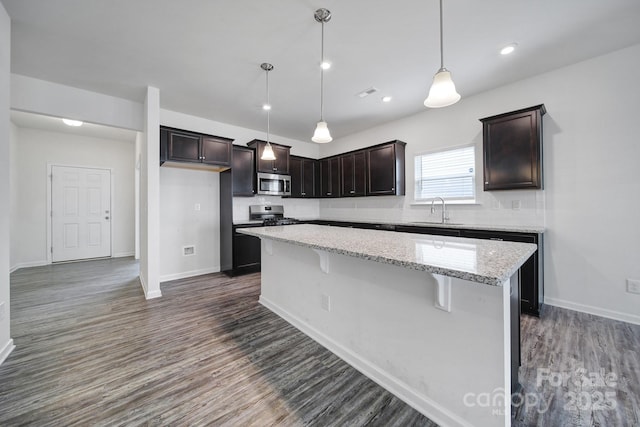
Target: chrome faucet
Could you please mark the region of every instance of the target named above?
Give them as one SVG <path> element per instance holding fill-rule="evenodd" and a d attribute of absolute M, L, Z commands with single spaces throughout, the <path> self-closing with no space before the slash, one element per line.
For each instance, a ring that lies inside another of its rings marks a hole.
<path fill-rule="evenodd" d="M 437 198 L 442 202 L 442 214 L 441 223 L 444 224 L 449 220 L 448 211 L 447 213 L 445 200 L 441 197 L 436 197 L 432 199 L 431 208 L 431 214 L 435 214 L 435 209 L 434 204 Z"/>

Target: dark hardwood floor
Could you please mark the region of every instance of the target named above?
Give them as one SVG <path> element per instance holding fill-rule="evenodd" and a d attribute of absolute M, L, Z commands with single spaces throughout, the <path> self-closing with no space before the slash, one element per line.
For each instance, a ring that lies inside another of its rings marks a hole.
<path fill-rule="evenodd" d="M 323 425 L 434 426 L 432 422 L 377 385 L 258 303 L 260 275 L 256 274 L 231 279 L 219 273 L 162 284 L 163 298 L 146 301 L 137 278 L 139 265 L 129 258 L 47 266 L 19 270 L 11 275 L 11 299 L 12 333 L 16 348 L 0 368 L 0 425 L 257 425 Z"/>
<path fill-rule="evenodd" d="M 640 326 L 550 306 L 544 306 L 540 319 L 524 315 L 521 327 L 522 333 L 522 365 L 520 369 L 520 379 L 523 389 L 513 400 L 514 426 L 564 426 L 640 427 Z"/>
<path fill-rule="evenodd" d="M 21 269 L 11 275 L 11 321 L 16 348 L 0 368 L 0 425 L 242 425 L 431 426 L 435 425 L 258 303 L 260 274 L 254 274 L 231 279 L 218 273 L 166 283 L 162 285 L 163 298 L 146 301 L 137 278 L 138 264 L 130 258 Z M 521 426 L 640 426 L 640 327 L 553 307 L 545 307 L 541 319 L 524 316 L 521 377 L 524 390 L 514 398 L 513 425 Z"/>

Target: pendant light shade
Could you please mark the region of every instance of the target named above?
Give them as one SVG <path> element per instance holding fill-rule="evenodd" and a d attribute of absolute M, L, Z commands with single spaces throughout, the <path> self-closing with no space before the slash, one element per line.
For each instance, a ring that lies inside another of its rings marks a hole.
<path fill-rule="evenodd" d="M 331 12 L 326 9 L 322 8 L 315 11 L 314 16 L 315 20 L 322 24 L 321 43 L 321 83 L 320 106 L 320 121 L 317 123 L 316 128 L 312 137 L 312 141 L 318 143 L 327 143 L 333 141 L 329 131 L 327 123 L 323 117 L 323 104 L 324 82 L 324 72 L 326 63 L 324 59 L 324 23 L 328 22 L 331 18 Z"/>
<path fill-rule="evenodd" d="M 457 92 L 449 71 L 444 67 L 443 52 L 443 23 L 442 0 L 440 0 L 440 54 L 441 64 L 440 68 L 434 77 L 428 96 L 424 102 L 424 106 L 432 108 L 440 108 L 452 105 L 459 101 L 461 97 Z"/>
<path fill-rule="evenodd" d="M 266 104 L 264 104 L 263 109 L 267 111 L 267 134 L 266 145 L 261 156 L 261 160 L 275 160 L 276 158 L 270 143 L 270 115 L 271 105 L 269 101 L 269 71 L 273 70 L 273 65 L 268 63 L 262 63 L 260 67 L 265 71 L 266 77 Z"/>
<path fill-rule="evenodd" d="M 264 150 L 261 157 L 262 160 L 274 160 L 276 159 L 271 144 L 268 142 L 264 149 Z"/>
<path fill-rule="evenodd" d="M 313 134 L 312 141 L 318 143 L 327 143 L 333 141 L 331 136 L 326 122 L 322 121 L 319 121 Z"/>
<path fill-rule="evenodd" d="M 451 74 L 447 69 L 443 68 L 436 73 L 433 79 L 433 82 L 426 100 L 424 102 L 424 106 L 432 108 L 439 108 L 448 106 L 454 104 L 460 100 L 461 96 L 457 93 L 454 82 L 452 81 Z"/>

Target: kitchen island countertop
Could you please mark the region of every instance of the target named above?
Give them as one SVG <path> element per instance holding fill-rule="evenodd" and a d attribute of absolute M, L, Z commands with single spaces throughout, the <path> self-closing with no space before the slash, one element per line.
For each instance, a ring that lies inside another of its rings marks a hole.
<path fill-rule="evenodd" d="M 496 286 L 502 286 L 538 248 L 535 244 L 428 235 L 363 229 L 341 228 L 310 224 L 298 224 L 294 225 L 240 229 L 237 232 L 265 239 L 270 239 L 340 254 L 458 278 L 478 283 Z"/>

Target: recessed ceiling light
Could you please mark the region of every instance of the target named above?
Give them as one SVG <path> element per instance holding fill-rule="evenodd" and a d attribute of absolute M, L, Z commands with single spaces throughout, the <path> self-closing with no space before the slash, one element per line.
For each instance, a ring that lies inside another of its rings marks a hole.
<path fill-rule="evenodd" d="M 382 97 L 382 102 L 388 103 L 389 102 L 393 99 L 392 98 L 391 96 L 386 96 Z"/>
<path fill-rule="evenodd" d="M 517 45 L 517 43 L 513 43 L 504 47 L 500 50 L 500 54 L 503 55 L 507 55 L 513 53 Z"/>
<path fill-rule="evenodd" d="M 331 68 L 331 63 L 327 61 L 325 61 L 320 64 L 320 65 L 323 70 L 327 70 L 327 69 Z"/>
<path fill-rule="evenodd" d="M 81 121 L 63 118 L 62 120 L 64 124 L 74 127 L 78 127 L 83 125 L 83 122 Z"/>

